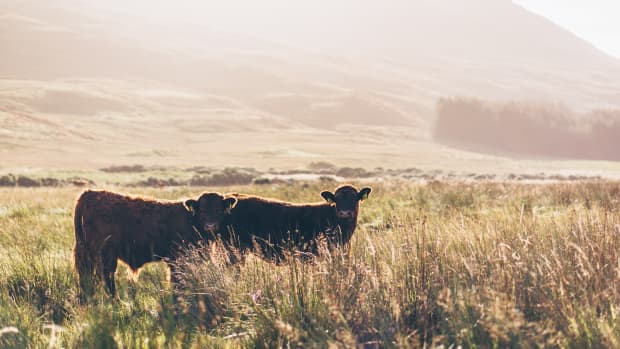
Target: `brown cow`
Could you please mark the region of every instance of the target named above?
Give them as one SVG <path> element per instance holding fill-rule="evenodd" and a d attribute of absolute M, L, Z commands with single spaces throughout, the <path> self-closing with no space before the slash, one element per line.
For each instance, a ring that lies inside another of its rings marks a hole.
<path fill-rule="evenodd" d="M 230 194 L 237 198 L 237 202 L 230 215 L 226 216 L 220 230 L 223 241 L 228 241 L 242 250 L 251 249 L 256 244 L 261 247 L 263 253 L 280 257 L 284 248 L 289 244 L 298 249 L 317 254 L 317 239 L 326 238 L 329 246 L 340 245 L 348 245 L 357 225 L 357 218 L 359 210 L 359 202 L 366 199 L 371 191 L 367 186 L 359 191 L 351 185 L 344 185 L 337 188 L 335 192 L 324 191 L 320 194 L 328 202 L 316 203 L 298 204 L 253 196 L 238 194 Z"/>
<path fill-rule="evenodd" d="M 89 289 L 88 281 L 94 273 L 103 280 L 112 296 L 116 294 L 114 276 L 119 258 L 135 272 L 146 263 L 163 260 L 168 262 L 168 266 L 172 269 L 174 264 L 169 262 L 174 261 L 185 245 L 195 243 L 201 239 L 211 238 L 200 233 L 209 217 L 205 212 L 219 212 L 234 205 L 237 199 L 218 197 L 219 201 L 203 194 L 198 200 L 189 200 L 185 202 L 163 201 L 128 196 L 107 191 L 87 190 L 81 194 L 76 205 L 74 218 L 76 238 L 74 250 L 74 265 L 79 277 L 80 286 L 83 291 Z M 172 282 L 176 273 L 171 270 Z"/>

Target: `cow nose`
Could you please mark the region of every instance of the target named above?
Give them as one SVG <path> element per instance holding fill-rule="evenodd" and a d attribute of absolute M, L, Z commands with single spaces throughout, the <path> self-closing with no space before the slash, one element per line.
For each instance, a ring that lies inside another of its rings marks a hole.
<path fill-rule="evenodd" d="M 338 211 L 338 216 L 341 218 L 348 218 L 353 216 L 353 212 L 349 210 L 342 210 Z"/>
<path fill-rule="evenodd" d="M 217 229 L 217 224 L 215 223 L 209 223 L 205 224 L 205 230 L 209 231 L 213 231 Z"/>

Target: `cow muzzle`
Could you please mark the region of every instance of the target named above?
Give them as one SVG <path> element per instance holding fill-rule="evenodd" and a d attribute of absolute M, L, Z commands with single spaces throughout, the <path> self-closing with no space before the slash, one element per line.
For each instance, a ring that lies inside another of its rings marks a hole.
<path fill-rule="evenodd" d="M 219 226 L 217 223 L 206 223 L 204 226 L 204 230 L 210 232 L 214 232 L 218 230 Z"/>
<path fill-rule="evenodd" d="M 345 219 L 353 218 L 354 216 L 354 211 L 348 210 L 338 210 L 337 213 L 338 218 Z"/>

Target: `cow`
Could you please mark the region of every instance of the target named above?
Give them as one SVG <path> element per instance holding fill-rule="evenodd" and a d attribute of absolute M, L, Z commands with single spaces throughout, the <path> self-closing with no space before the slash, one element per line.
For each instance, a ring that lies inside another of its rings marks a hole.
<path fill-rule="evenodd" d="M 220 197 L 215 199 L 206 194 L 201 195 L 198 200 L 190 199 L 186 201 L 166 201 L 130 196 L 103 190 L 86 190 L 81 194 L 76 203 L 74 219 L 75 230 L 74 265 L 78 275 L 80 287 L 84 293 L 89 292 L 91 276 L 96 275 L 103 280 L 111 296 L 115 297 L 116 291 L 114 276 L 119 258 L 136 274 L 145 263 L 165 260 L 170 268 L 171 282 L 177 283 L 174 261 L 180 254 L 185 246 L 213 237 L 203 235 L 204 227 L 209 227 L 210 220 L 208 212 L 221 212 L 233 206 L 237 199 Z"/>
<path fill-rule="evenodd" d="M 359 209 L 359 203 L 367 198 L 371 192 L 371 188 L 366 187 L 358 191 L 355 187 L 348 185 L 342 185 L 336 189 L 334 193 L 325 190 L 320 194 L 326 202 L 310 203 L 293 203 L 255 196 L 239 194 L 231 194 L 227 195 L 237 199 L 236 204 L 228 215 L 220 215 L 223 219 L 222 223 L 209 227 L 214 231 L 219 228 L 222 240 L 244 251 L 259 246 L 263 254 L 280 258 L 284 249 L 292 247 L 301 251 L 317 254 L 317 241 L 325 238 L 329 247 L 338 246 L 344 246 L 348 248 L 351 238 L 356 228 Z"/>

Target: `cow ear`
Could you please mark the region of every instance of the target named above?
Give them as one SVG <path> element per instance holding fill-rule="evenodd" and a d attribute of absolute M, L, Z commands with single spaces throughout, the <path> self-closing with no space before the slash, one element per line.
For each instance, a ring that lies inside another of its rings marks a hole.
<path fill-rule="evenodd" d="M 234 197 L 229 197 L 224 200 L 225 213 L 230 214 L 232 209 L 236 206 L 237 202 L 237 199 Z"/>
<path fill-rule="evenodd" d="M 187 211 L 189 211 L 192 215 L 196 215 L 195 214 L 198 209 L 198 203 L 196 200 L 192 199 L 189 199 L 184 202 L 184 205 Z"/>
<path fill-rule="evenodd" d="M 366 200 L 368 197 L 371 191 L 371 189 L 370 187 L 366 187 L 362 189 L 361 189 L 358 194 L 358 199 L 361 201 Z"/>
<path fill-rule="evenodd" d="M 322 194 L 321 195 L 328 203 L 333 204 L 335 203 L 335 198 L 334 194 L 329 191 L 324 191 L 320 193 Z"/>

